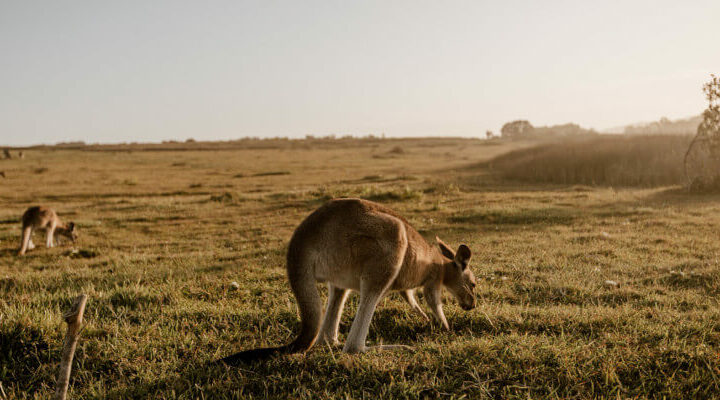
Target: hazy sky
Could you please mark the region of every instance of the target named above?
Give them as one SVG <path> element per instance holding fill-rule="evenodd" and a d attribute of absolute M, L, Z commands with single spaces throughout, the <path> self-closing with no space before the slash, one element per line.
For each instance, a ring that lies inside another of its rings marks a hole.
<path fill-rule="evenodd" d="M 91 142 L 154 141 L 169 139 L 228 139 L 246 136 L 362 135 L 384 133 L 389 136 L 458 135 L 483 135 L 487 128 L 497 132 L 503 123 L 520 117 L 539 125 L 573 122 L 598 129 L 667 117 L 678 118 L 700 113 L 706 105 L 700 88 L 711 72 L 720 73 L 720 1 L 427 1 L 160 1 L 0 1 L 0 144 L 16 145 L 76 140 Z"/>

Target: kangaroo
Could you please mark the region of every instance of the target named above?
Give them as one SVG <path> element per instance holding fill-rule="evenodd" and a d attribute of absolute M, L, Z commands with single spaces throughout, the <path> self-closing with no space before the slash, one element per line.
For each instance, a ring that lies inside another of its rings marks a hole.
<path fill-rule="evenodd" d="M 269 357 L 275 354 L 304 352 L 311 348 L 319 338 L 324 344 L 337 345 L 339 323 L 343 307 L 350 290 L 359 292 L 359 305 L 343 349 L 347 353 L 364 352 L 372 348 L 365 345 L 371 319 L 379 300 L 392 291 L 399 291 L 415 310 L 427 318 L 415 299 L 413 291 L 421 286 L 430 309 L 444 329 L 450 329 L 442 309 L 441 294 L 443 286 L 456 298 L 463 309 L 470 310 L 476 306 L 474 291 L 476 280 L 468 265 L 472 251 L 465 245 L 460 245 L 455 253 L 436 236 L 438 247 L 429 245 L 419 233 L 402 217 L 395 212 L 377 203 L 360 199 L 333 199 L 310 214 L 297 228 L 291 238 L 287 254 L 287 270 L 290 286 L 297 300 L 301 319 L 300 333 L 296 339 L 285 346 L 248 350 L 221 359 L 227 365 L 235 365 Z M 329 288 L 326 310 L 323 317 L 321 301 L 316 282 L 326 282 Z M 401 349 L 410 347 L 401 345 L 374 346 L 379 349 Z"/>
<path fill-rule="evenodd" d="M 49 208 L 41 206 L 35 206 L 27 209 L 22 218 L 22 235 L 21 246 L 18 255 L 23 256 L 28 249 L 33 249 L 35 246 L 32 241 L 32 234 L 34 229 L 45 229 L 46 233 L 46 247 L 50 248 L 55 246 L 54 240 L 56 236 L 61 235 L 75 242 L 78 236 L 73 221 L 65 224 L 60 221 L 55 211 Z"/>

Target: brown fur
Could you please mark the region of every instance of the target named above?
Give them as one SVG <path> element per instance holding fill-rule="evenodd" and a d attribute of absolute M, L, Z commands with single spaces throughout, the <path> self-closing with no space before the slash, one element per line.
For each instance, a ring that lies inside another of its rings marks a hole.
<path fill-rule="evenodd" d="M 432 312 L 445 329 L 449 328 L 442 310 L 441 289 L 445 285 L 466 310 L 475 307 L 474 287 L 475 279 L 467 265 L 471 250 L 462 244 L 456 254 L 437 238 L 439 246 L 432 246 L 403 218 L 393 211 L 379 204 L 361 199 L 334 199 L 310 214 L 297 228 L 290 241 L 287 257 L 287 270 L 290 284 L 297 301 L 301 316 L 300 335 L 291 343 L 282 347 L 245 351 L 223 359 L 224 363 L 233 364 L 266 357 L 279 352 L 286 353 L 307 351 L 320 337 L 326 344 L 337 344 L 337 334 L 340 315 L 349 290 L 360 292 L 360 303 L 343 350 L 350 353 L 366 351 L 365 341 L 371 318 L 378 301 L 390 291 L 400 291 L 409 303 L 424 316 L 413 295 L 415 289 L 422 287 Z M 327 282 L 329 287 L 328 305 L 323 317 L 321 300 L 316 286 L 316 282 Z M 381 348 L 394 348 L 407 346 L 381 346 Z"/>
<path fill-rule="evenodd" d="M 22 230 L 21 243 L 19 255 L 24 255 L 28 249 L 34 248 L 32 241 L 32 234 L 35 229 L 44 229 L 46 232 L 46 248 L 54 247 L 55 241 L 59 236 L 63 236 L 74 242 L 77 238 L 77 233 L 73 222 L 66 224 L 59 219 L 55 211 L 49 208 L 41 206 L 29 207 L 22 217 Z"/>

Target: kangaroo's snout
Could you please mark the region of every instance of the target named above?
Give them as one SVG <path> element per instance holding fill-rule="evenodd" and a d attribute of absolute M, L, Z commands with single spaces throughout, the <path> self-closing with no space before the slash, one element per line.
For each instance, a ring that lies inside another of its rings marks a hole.
<path fill-rule="evenodd" d="M 464 303 L 460 305 L 461 308 L 466 311 L 469 311 L 475 308 L 476 302 L 474 298 L 473 298 L 472 302 L 468 303 Z"/>

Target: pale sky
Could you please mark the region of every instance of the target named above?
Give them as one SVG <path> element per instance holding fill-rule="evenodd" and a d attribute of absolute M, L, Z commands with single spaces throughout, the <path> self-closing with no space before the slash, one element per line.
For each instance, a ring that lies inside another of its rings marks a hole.
<path fill-rule="evenodd" d="M 64 141 L 109 142 L 234 139 L 246 136 L 364 135 L 411 136 L 483 136 L 488 129 L 498 132 L 504 122 L 524 118 L 536 126 L 572 122 L 600 130 L 630 123 L 699 114 L 706 106 L 701 87 L 711 73 L 720 73 L 720 1 L 423 1 L 64 1 L 0 0 L 0 145 L 23 145 Z"/>

